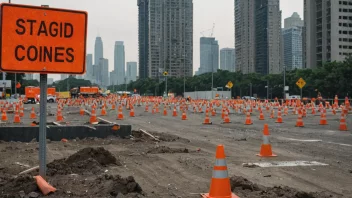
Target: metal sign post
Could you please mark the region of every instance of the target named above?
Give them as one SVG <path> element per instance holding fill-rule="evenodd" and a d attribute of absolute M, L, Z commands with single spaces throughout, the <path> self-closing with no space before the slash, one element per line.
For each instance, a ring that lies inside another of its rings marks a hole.
<path fill-rule="evenodd" d="M 39 133 L 39 173 L 43 178 L 46 174 L 46 130 L 47 116 L 46 118 L 47 111 L 46 107 L 47 103 L 47 74 L 40 74 L 40 112 Z"/>

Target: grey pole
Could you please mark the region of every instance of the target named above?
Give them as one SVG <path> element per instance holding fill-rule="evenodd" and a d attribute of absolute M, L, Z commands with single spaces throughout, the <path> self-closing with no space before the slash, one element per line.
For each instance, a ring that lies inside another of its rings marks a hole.
<path fill-rule="evenodd" d="M 17 86 L 16 88 L 17 82 L 17 73 L 15 73 L 15 95 L 17 99 Z"/>
<path fill-rule="evenodd" d="M 252 83 L 250 83 L 250 97 L 252 97 Z"/>
<path fill-rule="evenodd" d="M 284 65 L 284 73 L 283 71 L 284 75 L 284 82 L 283 95 L 284 93 L 283 98 L 285 101 L 286 97 L 286 89 L 285 91 L 286 83 L 286 65 Z"/>
<path fill-rule="evenodd" d="M 46 115 L 47 95 L 47 74 L 40 74 L 40 112 L 39 133 L 39 174 L 43 177 L 45 177 L 46 173 L 46 125 L 47 119 Z"/>
<path fill-rule="evenodd" d="M 269 79 L 267 82 L 267 100 L 269 100 Z"/>
<path fill-rule="evenodd" d="M 168 97 L 168 87 L 167 82 L 168 76 L 165 76 L 166 79 L 165 90 L 166 97 Z"/>

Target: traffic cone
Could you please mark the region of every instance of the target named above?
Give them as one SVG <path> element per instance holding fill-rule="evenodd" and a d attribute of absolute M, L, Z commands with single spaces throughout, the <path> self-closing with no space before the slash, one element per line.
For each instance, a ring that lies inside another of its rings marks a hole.
<path fill-rule="evenodd" d="M 181 119 L 183 120 L 187 120 L 187 116 L 185 111 L 183 111 Z"/>
<path fill-rule="evenodd" d="M 167 114 L 167 110 L 166 105 L 164 105 L 163 114 L 163 116 L 167 116 L 168 112 Z"/>
<path fill-rule="evenodd" d="M 288 114 L 288 108 L 289 107 L 285 106 L 284 111 L 284 116 L 287 116 Z"/>
<path fill-rule="evenodd" d="M 56 188 L 55 188 L 49 184 L 40 176 L 35 176 L 36 182 L 38 187 L 41 191 L 43 194 L 44 195 L 48 195 L 48 194 L 56 191 Z"/>
<path fill-rule="evenodd" d="M 113 102 L 111 109 L 111 110 L 115 110 L 116 108 L 115 102 L 114 104 Z"/>
<path fill-rule="evenodd" d="M 30 114 L 30 119 L 36 119 L 36 115 L 34 107 L 33 106 Z"/>
<path fill-rule="evenodd" d="M 14 118 L 14 122 L 12 123 L 21 123 L 21 120 L 18 112 L 16 110 Z"/>
<path fill-rule="evenodd" d="M 5 122 L 8 121 L 8 118 L 5 110 L 3 110 L 2 113 L 1 120 Z"/>
<path fill-rule="evenodd" d="M 283 123 L 283 122 L 281 114 L 281 110 L 278 110 L 278 113 L 276 123 Z"/>
<path fill-rule="evenodd" d="M 298 117 L 296 123 L 296 127 L 304 127 L 303 119 L 302 118 L 302 114 L 298 114 Z"/>
<path fill-rule="evenodd" d="M 253 124 L 251 119 L 250 114 L 251 113 L 247 112 L 246 117 L 245 125 L 252 125 Z"/>
<path fill-rule="evenodd" d="M 145 107 L 145 112 L 149 112 L 149 108 L 148 103 Z"/>
<path fill-rule="evenodd" d="M 20 117 L 24 117 L 24 114 L 23 107 L 20 107 L 19 114 Z"/>
<path fill-rule="evenodd" d="M 176 106 L 174 106 L 173 113 L 173 117 L 177 117 L 177 113 Z"/>
<path fill-rule="evenodd" d="M 336 109 L 334 107 L 332 111 L 333 115 L 336 115 Z"/>
<path fill-rule="evenodd" d="M 266 124 L 264 125 L 263 136 L 263 142 L 261 146 L 261 149 L 259 154 L 257 154 L 257 156 L 264 157 L 275 157 L 278 156 L 272 153 L 272 149 L 271 145 L 269 141 L 269 136 L 270 136 L 268 124 Z"/>
<path fill-rule="evenodd" d="M 63 121 L 63 117 L 61 112 L 61 108 L 59 107 L 58 106 L 57 113 L 57 117 L 56 121 L 61 122 L 59 121 Z"/>
<path fill-rule="evenodd" d="M 316 113 L 315 107 L 312 107 L 312 111 L 311 114 L 313 115 L 317 114 Z"/>
<path fill-rule="evenodd" d="M 93 107 L 91 114 L 90 119 L 89 123 L 90 121 L 90 124 L 96 124 L 94 123 L 98 122 L 96 114 L 96 111 Z"/>
<path fill-rule="evenodd" d="M 339 129 L 341 131 L 347 131 L 348 130 L 347 127 L 346 120 L 344 114 L 341 114 L 340 124 Z"/>
<path fill-rule="evenodd" d="M 274 109 L 272 109 L 270 117 L 270 119 L 274 119 L 275 118 L 274 115 Z"/>
<path fill-rule="evenodd" d="M 81 106 L 80 109 L 80 115 L 83 116 L 85 115 L 85 112 L 83 106 Z"/>
<path fill-rule="evenodd" d="M 107 112 L 106 111 L 105 105 L 103 105 L 101 112 L 101 116 L 106 116 Z"/>
<path fill-rule="evenodd" d="M 212 116 L 216 116 L 216 111 L 213 107 L 212 110 Z"/>
<path fill-rule="evenodd" d="M 325 112 L 324 113 L 324 109 L 321 114 L 320 125 L 328 125 Z"/>
<path fill-rule="evenodd" d="M 130 111 L 130 115 L 129 113 L 130 117 L 135 117 L 135 114 L 134 109 L 135 108 L 131 107 Z"/>
<path fill-rule="evenodd" d="M 231 123 L 229 116 L 228 111 L 225 111 L 224 115 L 223 124 Z"/>
<path fill-rule="evenodd" d="M 124 118 L 122 106 L 120 105 L 118 109 L 118 115 L 117 120 L 123 120 Z"/>
<path fill-rule="evenodd" d="M 205 119 L 203 123 L 205 125 L 210 125 L 213 123 L 210 121 L 209 112 L 206 112 L 205 115 Z"/>
<path fill-rule="evenodd" d="M 261 109 L 260 112 L 259 120 L 265 120 L 264 115 Z"/>
<path fill-rule="evenodd" d="M 227 164 L 226 163 L 226 158 L 223 145 L 218 145 L 216 151 L 216 159 L 214 167 L 210 186 L 210 190 L 209 193 L 205 193 L 200 195 L 204 198 L 239 198 L 239 197 L 232 193 L 231 190 L 230 180 L 228 176 Z"/>

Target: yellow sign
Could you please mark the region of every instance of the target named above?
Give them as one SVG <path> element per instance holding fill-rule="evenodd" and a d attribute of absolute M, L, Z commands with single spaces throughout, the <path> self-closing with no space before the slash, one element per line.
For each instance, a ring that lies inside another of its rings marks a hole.
<path fill-rule="evenodd" d="M 302 79 L 304 78 L 300 78 L 296 83 L 297 86 L 302 89 L 306 84 L 306 82 Z"/>
<path fill-rule="evenodd" d="M 226 86 L 226 88 L 232 89 L 231 88 L 233 87 L 233 83 L 230 81 L 229 81 Z"/>
<path fill-rule="evenodd" d="M 163 74 L 164 76 L 168 76 L 168 72 L 166 71 L 164 71 Z"/>

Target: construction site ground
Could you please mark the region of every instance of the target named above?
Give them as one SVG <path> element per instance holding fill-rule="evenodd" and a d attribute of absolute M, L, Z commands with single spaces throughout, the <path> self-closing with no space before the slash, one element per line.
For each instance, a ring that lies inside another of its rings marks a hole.
<path fill-rule="evenodd" d="M 186 197 L 199 197 L 201 193 L 208 192 L 214 164 L 216 146 L 222 143 L 225 147 L 226 157 L 233 192 L 241 197 L 255 198 L 260 197 L 277 198 L 275 197 L 299 198 L 352 197 L 352 131 L 339 131 L 339 116 L 327 111 L 328 126 L 319 126 L 320 116 L 308 114 L 304 121 L 305 127 L 299 128 L 295 127 L 297 115 L 282 116 L 284 123 L 275 123 L 275 119 L 269 119 L 269 113 L 264 111 L 265 121 L 260 121 L 258 112 L 252 112 L 253 125 L 244 125 L 245 115 L 238 113 L 230 114 L 231 124 L 222 124 L 220 113 L 211 118 L 213 125 L 203 125 L 204 113 L 187 112 L 188 120 L 182 122 L 180 112 L 177 117 L 172 117 L 172 109 L 168 111 L 168 116 L 162 116 L 162 107 L 157 115 L 144 111 L 144 106 L 135 106 L 135 117 L 128 116 L 129 111 L 124 108 L 125 120 L 117 121 L 117 110 L 108 110 L 108 115 L 102 118 L 113 122 L 132 125 L 133 136 L 125 139 L 111 137 L 104 139 L 92 138 L 68 140 L 68 142 L 58 142 L 48 141 L 47 149 L 48 174 L 47 181 L 59 190 L 48 197 L 149 197 L 153 198 Z M 30 197 L 31 192 L 39 192 L 30 176 L 17 176 L 20 172 L 38 165 L 38 142 L 34 141 L 28 143 L 0 141 L 0 197 Z M 263 158 L 256 156 L 259 152 L 262 141 L 262 130 L 265 123 L 269 125 L 272 148 L 277 157 Z M 66 107 L 63 113 L 67 125 L 84 124 L 89 121 L 89 116 L 79 116 L 79 107 Z M 75 153 L 85 149 L 99 148 L 104 150 L 89 151 L 89 159 L 85 159 L 82 164 L 75 163 Z M 251 163 L 261 163 L 271 161 L 273 166 L 277 165 L 281 162 L 292 162 L 298 166 L 259 167 Z M 32 106 L 39 112 L 39 105 L 25 105 L 25 117 L 29 118 L 29 113 Z M 100 154 L 111 157 L 106 151 L 117 159 L 102 163 Z M 300 166 L 298 161 L 317 162 L 321 163 L 314 166 Z M 161 141 L 156 141 L 138 130 L 144 129 Z M 49 104 L 48 110 L 56 114 L 56 104 Z M 347 119 L 347 125 L 352 128 L 352 114 Z M 28 126 L 31 120 L 22 118 L 23 124 Z M 55 121 L 55 116 L 47 116 L 48 122 Z M 64 158 L 74 159 L 70 161 L 56 161 Z M 13 120 L 13 115 L 9 114 L 9 120 Z M 39 172 L 31 172 L 30 175 L 35 175 Z"/>

